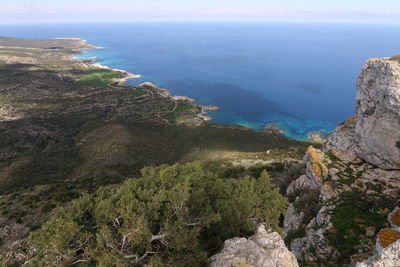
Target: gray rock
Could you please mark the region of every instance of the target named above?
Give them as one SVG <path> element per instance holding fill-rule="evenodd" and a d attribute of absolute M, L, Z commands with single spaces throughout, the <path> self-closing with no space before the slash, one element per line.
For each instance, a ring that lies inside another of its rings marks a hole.
<path fill-rule="evenodd" d="M 395 267 L 400 266 L 400 240 L 399 240 L 387 248 L 381 248 L 383 247 L 377 245 L 377 247 L 374 252 L 373 256 L 367 260 L 360 263 L 356 263 L 355 266 L 358 267 Z"/>
<path fill-rule="evenodd" d="M 354 137 L 355 133 L 356 119 L 358 117 L 354 116 L 337 126 L 333 133 L 329 137 L 327 143 L 324 148 L 324 152 L 328 152 L 334 153 L 337 157 L 342 158 L 348 161 L 357 161 L 358 154 L 359 149 L 358 144 Z"/>
<path fill-rule="evenodd" d="M 267 232 L 264 225 L 260 225 L 255 234 L 248 239 L 244 238 L 235 238 L 224 241 L 224 247 L 220 253 L 213 256 L 210 260 L 210 267 L 240 267 L 244 266 L 255 267 L 299 267 L 295 257 L 286 247 L 280 235 L 276 232 L 270 233 Z"/>
<path fill-rule="evenodd" d="M 299 229 L 303 221 L 304 217 L 304 213 L 302 212 L 297 213 L 292 202 L 288 207 L 284 220 L 284 234 L 287 235 L 290 231 L 294 231 Z"/>
<path fill-rule="evenodd" d="M 303 175 L 301 176 L 290 184 L 287 189 L 286 192 L 288 195 L 291 194 L 296 193 L 296 191 L 307 189 L 307 188 L 310 189 L 316 188 L 316 187 L 312 182 L 310 178 L 306 175 Z"/>
<path fill-rule="evenodd" d="M 368 162 L 383 169 L 400 169 L 400 62 L 385 58 L 383 59 L 372 59 L 368 60 L 358 78 L 357 85 L 357 118 L 354 137 L 360 148 L 358 152 L 359 156 Z"/>

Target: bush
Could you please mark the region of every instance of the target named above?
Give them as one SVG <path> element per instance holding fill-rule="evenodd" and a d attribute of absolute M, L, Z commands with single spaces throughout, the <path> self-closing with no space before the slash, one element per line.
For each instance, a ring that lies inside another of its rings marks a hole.
<path fill-rule="evenodd" d="M 148 264 L 152 266 L 200 266 L 206 264 L 209 251 L 214 251 L 220 247 L 223 240 L 234 236 L 251 234 L 257 224 L 263 222 L 269 224 L 274 230 L 279 230 L 279 218 L 285 212 L 287 201 L 273 184 L 267 173 L 263 172 L 260 178 L 247 177 L 238 179 L 220 178 L 203 170 L 198 162 L 184 165 L 177 164 L 172 166 L 147 167 L 142 170 L 142 177 L 137 179 L 128 179 L 121 187 L 105 187 L 92 194 L 86 194 L 74 201 L 68 207 L 56 209 L 52 217 L 41 230 L 30 235 L 30 243 L 37 252 L 34 263 L 41 266 L 67 266 L 80 263 L 97 266 L 130 266 Z"/>

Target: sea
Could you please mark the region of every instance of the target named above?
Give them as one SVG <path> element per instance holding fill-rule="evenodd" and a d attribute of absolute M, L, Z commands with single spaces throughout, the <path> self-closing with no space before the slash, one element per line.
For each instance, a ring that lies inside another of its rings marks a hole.
<path fill-rule="evenodd" d="M 134 23 L 58 24 L 0 25 L 0 36 L 31 38 L 78 37 L 104 49 L 87 50 L 81 58 L 97 57 L 99 63 L 141 75 L 142 77 L 128 81 L 127 85 L 136 85 L 149 81 L 163 88 L 169 89 L 173 94 L 188 96 L 195 99 L 198 104 L 219 106 L 218 110 L 208 112 L 212 123 L 241 125 L 255 129 L 262 129 L 267 125 L 274 125 L 284 131 L 284 135 L 290 138 L 300 140 L 308 140 L 311 133 L 317 132 L 326 137 L 337 125 L 355 113 L 356 79 L 364 62 L 371 57 L 387 57 L 400 53 L 400 26 L 392 25 L 289 23 L 221 22 L 136 22 Z"/>

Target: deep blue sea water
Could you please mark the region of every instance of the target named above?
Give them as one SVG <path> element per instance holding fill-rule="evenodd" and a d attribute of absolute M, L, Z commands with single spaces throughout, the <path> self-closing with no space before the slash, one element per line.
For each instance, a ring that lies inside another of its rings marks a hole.
<path fill-rule="evenodd" d="M 363 63 L 370 57 L 385 57 L 400 53 L 400 26 L 373 25 L 258 23 L 127 23 L 125 24 L 108 24 L 0 25 L 0 36 L 31 38 L 75 37 L 86 39 L 92 44 L 104 47 L 104 49 L 89 51 L 86 57 L 96 56 L 102 64 L 140 74 L 142 78 L 129 81 L 132 86 L 145 81 L 150 81 L 177 94 L 193 97 L 200 104 L 211 104 L 221 107 L 218 111 L 210 113 L 215 123 L 238 124 L 261 130 L 266 124 L 277 123 L 289 138 L 306 140 L 309 132 L 318 131 L 327 134 L 339 123 L 354 113 L 355 93 L 355 81 Z"/>

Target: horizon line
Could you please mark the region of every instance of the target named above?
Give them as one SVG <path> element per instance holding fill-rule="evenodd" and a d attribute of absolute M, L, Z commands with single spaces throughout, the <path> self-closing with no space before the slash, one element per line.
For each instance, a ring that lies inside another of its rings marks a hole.
<path fill-rule="evenodd" d="M 314 24 L 336 24 L 375 25 L 389 25 L 393 26 L 400 25 L 400 22 L 381 22 L 373 21 L 375 22 L 359 21 L 320 21 L 298 20 L 135 20 L 117 21 L 119 20 L 101 21 L 94 20 L 92 21 L 44 21 L 8 22 L 4 22 L 0 21 L 0 25 L 22 25 L 35 24 L 33 25 L 42 24 L 91 24 L 124 23 L 285 23 Z"/>

